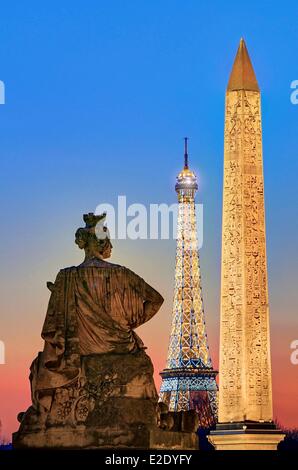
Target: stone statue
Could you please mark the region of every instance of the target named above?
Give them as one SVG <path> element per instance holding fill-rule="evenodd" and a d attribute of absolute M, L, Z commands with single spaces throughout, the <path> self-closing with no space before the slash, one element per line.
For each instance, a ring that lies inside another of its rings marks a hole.
<path fill-rule="evenodd" d="M 30 374 L 32 404 L 27 411 L 19 414 L 20 428 L 13 436 L 13 444 L 15 448 L 28 447 L 77 448 L 121 447 L 146 448 L 153 446 L 164 445 L 161 428 L 165 429 L 165 413 L 158 410 L 158 398 L 153 379 L 153 366 L 142 341 L 133 330 L 148 321 L 156 314 L 163 302 L 162 296 L 135 273 L 125 267 L 105 261 L 111 254 L 112 246 L 107 229 L 103 224 L 105 214 L 100 215 L 84 214 L 85 227 L 76 230 L 75 243 L 85 251 L 85 260 L 78 266 L 61 269 L 54 283 L 47 283 L 51 294 L 42 333 L 45 348 L 38 355 L 31 365 Z M 189 433 L 183 441 L 177 432 L 174 440 L 175 447 L 191 448 L 193 439 L 189 445 Z"/>

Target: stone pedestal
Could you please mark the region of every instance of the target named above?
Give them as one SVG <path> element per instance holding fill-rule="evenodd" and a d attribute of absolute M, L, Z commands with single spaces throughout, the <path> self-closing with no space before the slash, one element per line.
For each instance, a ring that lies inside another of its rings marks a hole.
<path fill-rule="evenodd" d="M 160 417 L 157 402 L 158 397 L 153 379 L 153 367 L 150 359 L 143 349 L 133 354 L 111 354 L 82 356 L 82 374 L 76 381 L 64 387 L 55 389 L 48 397 L 49 407 L 47 411 L 31 407 L 19 417 L 21 422 L 19 431 L 13 434 L 13 444 L 14 448 L 136 448 L 192 449 L 197 448 L 197 435 L 193 432 L 172 432 L 158 428 Z"/>
<path fill-rule="evenodd" d="M 216 426 L 216 430 L 210 432 L 208 439 L 210 443 L 214 446 L 216 450 L 277 450 L 277 445 L 283 440 L 285 435 L 271 422 L 241 422 L 237 423 L 221 423 Z"/>
<path fill-rule="evenodd" d="M 150 442 L 149 449 L 178 450 L 198 450 L 199 448 L 198 438 L 197 434 L 193 432 L 173 431 L 168 431 L 156 428 L 152 430 L 150 436 Z"/>

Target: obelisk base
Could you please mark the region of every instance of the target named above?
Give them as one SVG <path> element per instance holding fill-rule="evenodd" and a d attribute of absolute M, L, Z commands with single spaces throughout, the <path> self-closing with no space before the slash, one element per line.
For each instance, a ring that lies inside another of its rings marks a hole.
<path fill-rule="evenodd" d="M 215 450 L 276 450 L 279 443 L 284 439 L 285 435 L 271 422 L 261 422 L 243 421 L 245 422 L 231 423 L 223 423 L 217 424 L 216 429 L 210 432 L 208 439 L 211 444 L 215 447 Z"/>

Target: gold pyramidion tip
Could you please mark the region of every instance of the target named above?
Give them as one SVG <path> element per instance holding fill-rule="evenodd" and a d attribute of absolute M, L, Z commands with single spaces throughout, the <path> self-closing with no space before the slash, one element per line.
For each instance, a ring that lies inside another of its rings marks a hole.
<path fill-rule="evenodd" d="M 248 52 L 245 42 L 241 37 L 240 42 L 227 87 L 228 91 L 240 90 L 255 91 L 259 91 L 259 88 L 255 74 Z"/>

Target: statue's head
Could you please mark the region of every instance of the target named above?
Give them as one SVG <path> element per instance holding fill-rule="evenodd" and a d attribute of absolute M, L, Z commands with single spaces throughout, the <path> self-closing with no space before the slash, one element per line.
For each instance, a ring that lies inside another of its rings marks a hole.
<path fill-rule="evenodd" d="M 96 258 L 105 259 L 110 257 L 112 249 L 112 244 L 109 237 L 109 233 L 107 228 L 104 224 L 106 213 L 96 215 L 93 213 L 83 214 L 83 219 L 86 225 L 86 226 L 77 230 L 75 236 L 75 242 L 80 248 L 85 250 L 85 259 Z"/>

